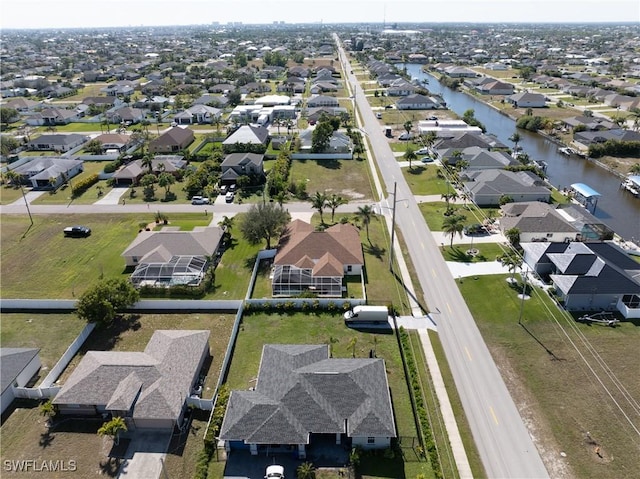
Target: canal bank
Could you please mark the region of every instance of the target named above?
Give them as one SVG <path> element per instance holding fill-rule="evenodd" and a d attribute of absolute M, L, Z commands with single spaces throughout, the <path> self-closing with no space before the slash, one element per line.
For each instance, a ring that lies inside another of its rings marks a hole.
<path fill-rule="evenodd" d="M 547 175 L 549 183 L 559 190 L 563 189 L 574 183 L 583 183 L 589 185 L 601 194 L 595 216 L 604 222 L 620 236 L 637 242 L 640 238 L 640 201 L 620 188 L 621 180 L 617 172 L 613 172 L 601 162 L 590 161 L 577 157 L 563 155 L 557 150 L 561 145 L 554 139 L 546 138 L 539 134 L 516 128 L 514 119 L 501 111 L 466 93 L 451 89 L 442 85 L 436 77 L 422 71 L 422 64 L 406 64 L 407 74 L 414 78 L 428 81 L 427 87 L 431 93 L 442 96 L 450 110 L 461 116 L 469 109 L 474 110 L 475 117 L 485 125 L 487 132 L 492 134 L 505 144 L 511 144 L 510 136 L 517 131 L 521 138 L 519 144 L 532 160 L 541 160 L 547 163 Z"/>

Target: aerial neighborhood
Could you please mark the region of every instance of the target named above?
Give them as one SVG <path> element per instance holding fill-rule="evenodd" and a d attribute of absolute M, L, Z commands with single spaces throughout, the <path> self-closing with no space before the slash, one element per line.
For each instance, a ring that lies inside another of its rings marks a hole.
<path fill-rule="evenodd" d="M 0 35 L 1 221 L 0 365 L 2 385 L 0 437 L 2 477 L 258 478 L 625 477 L 639 469 L 637 351 L 640 320 L 640 28 L 637 23 L 615 25 L 304 24 L 277 22 L 267 26 L 236 23 L 193 26 L 24 30 L 3 30 Z"/>

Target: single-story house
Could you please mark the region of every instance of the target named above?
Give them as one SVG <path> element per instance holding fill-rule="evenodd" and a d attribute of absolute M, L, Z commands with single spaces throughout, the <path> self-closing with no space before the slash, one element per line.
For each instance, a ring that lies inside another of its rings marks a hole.
<path fill-rule="evenodd" d="M 19 112 L 22 113 L 34 111 L 42 106 L 42 102 L 31 100 L 27 98 L 17 98 L 6 103 L 5 107 L 14 109 Z"/>
<path fill-rule="evenodd" d="M 209 342 L 210 330 L 155 330 L 143 352 L 88 351 L 66 381 L 53 401 L 62 415 L 85 416 L 103 416 L 123 417 L 129 430 L 141 429 L 150 430 L 172 430 L 181 423 L 186 407 L 186 399 L 193 393 L 205 360 L 210 356 Z"/>
<path fill-rule="evenodd" d="M 116 133 L 110 133 L 106 134 L 102 134 L 94 138 L 96 140 L 101 142 L 103 146 L 103 150 L 117 150 L 120 152 L 124 151 L 131 143 L 133 139 L 131 135 Z"/>
<path fill-rule="evenodd" d="M 266 127 L 255 125 L 243 125 L 230 135 L 222 142 L 223 148 L 227 153 L 239 149 L 246 148 L 247 146 L 267 148 L 266 147 L 269 141 L 269 131 Z"/>
<path fill-rule="evenodd" d="M 298 459 L 306 459 L 307 447 L 330 435 L 335 437 L 335 444 L 366 449 L 381 449 L 390 447 L 391 438 L 397 437 L 384 360 L 375 358 L 331 359 L 328 345 L 300 345 L 266 344 L 263 348 L 256 384 L 252 390 L 235 390 L 231 392 L 219 437 L 225 441 L 226 451 L 248 449 L 253 456 L 263 451 L 290 451 L 292 447 Z"/>
<path fill-rule="evenodd" d="M 514 91 L 514 87 L 512 84 L 489 78 L 485 78 L 482 82 L 476 84 L 475 89 L 480 93 L 486 95 L 512 95 Z"/>
<path fill-rule="evenodd" d="M 324 152 L 313 153 L 317 155 L 328 154 L 351 154 L 353 149 L 353 142 L 349 136 L 339 131 L 334 131 L 329 141 L 328 146 Z M 307 129 L 300 132 L 299 136 L 300 142 L 299 152 L 308 154 L 312 153 L 313 138 L 313 129 Z"/>
<path fill-rule="evenodd" d="M 160 136 L 149 143 L 149 151 L 152 153 L 174 153 L 183 150 L 193 142 L 195 138 L 193 131 L 188 128 L 180 127 L 176 126 L 167 131 Z"/>
<path fill-rule="evenodd" d="M 514 108 L 542 108 L 546 106 L 546 98 L 544 95 L 537 93 L 522 92 L 507 96 L 506 101 L 513 104 Z"/>
<path fill-rule="evenodd" d="M 548 242 L 604 240 L 612 237 L 613 233 L 610 228 L 580 205 L 571 204 L 554 206 L 547 203 L 535 201 L 531 202 L 508 203 L 500 207 L 503 215 L 498 224 L 503 234 L 511 228 L 517 228 L 520 232 L 520 242 Z"/>
<path fill-rule="evenodd" d="M 312 108 L 307 110 L 306 117 L 309 122 L 313 121 L 318 122 L 321 118 L 323 114 L 330 117 L 346 115 L 348 113 L 346 108 L 338 107 L 320 107 L 318 108 Z"/>
<path fill-rule="evenodd" d="M 613 129 L 611 130 L 574 132 L 574 142 L 582 147 L 587 148 L 592 144 L 597 143 L 603 143 L 609 140 L 618 141 L 640 141 L 640 133 L 635 131 L 623 129 Z"/>
<path fill-rule="evenodd" d="M 519 165 L 518 161 L 504 151 L 492 151 L 476 146 L 473 146 L 461 149 L 455 148 L 437 149 L 438 157 L 450 165 L 455 166 L 459 160 L 463 160 L 467 162 L 466 170 L 482 170 L 500 168 Z M 454 152 L 460 152 L 461 156 L 454 156 Z"/>
<path fill-rule="evenodd" d="M 310 93 L 317 95 L 326 92 L 334 92 L 338 91 L 338 86 L 336 83 L 325 81 L 316 81 L 311 85 L 310 89 Z"/>
<path fill-rule="evenodd" d="M 15 398 L 15 387 L 25 387 L 40 369 L 41 363 L 39 356 L 39 349 L 31 348 L 12 348 L 4 347 L 0 349 L 0 387 L 1 391 L 0 402 L 0 414 L 4 414 L 5 410 L 9 407 Z"/>
<path fill-rule="evenodd" d="M 183 156 L 179 155 L 157 155 L 152 159 L 150 172 L 148 167 L 143 165 L 142 158 L 121 166 L 114 174 L 113 177 L 114 181 L 117 186 L 128 185 L 136 185 L 144 175 L 151 173 L 158 175 L 163 172 L 169 173 L 173 175 L 177 178 L 186 167 L 187 163 Z"/>
<path fill-rule="evenodd" d="M 407 96 L 415 93 L 417 88 L 412 84 L 403 78 L 399 78 L 391 82 L 387 89 L 387 96 Z"/>
<path fill-rule="evenodd" d="M 65 158 L 55 157 L 33 157 L 30 161 L 13 169 L 13 171 L 31 182 L 33 189 L 50 189 L 55 190 L 63 184 L 83 171 L 83 161 Z"/>
<path fill-rule="evenodd" d="M 515 172 L 497 169 L 466 171 L 463 176 L 468 180 L 464 182 L 464 187 L 473 201 L 480 206 L 498 206 L 502 197 L 509 197 L 513 202 L 534 201 L 550 201 L 551 191 L 544 185 L 544 181 L 532 172 L 526 171 Z"/>
<path fill-rule="evenodd" d="M 44 134 L 28 142 L 27 146 L 30 150 L 43 151 L 49 151 L 66 152 L 80 146 L 90 138 L 84 135 L 71 133 L 72 134 Z"/>
<path fill-rule="evenodd" d="M 443 107 L 435 97 L 430 97 L 420 94 L 410 94 L 398 100 L 395 104 L 397 109 L 402 110 L 416 110 L 437 109 Z"/>
<path fill-rule="evenodd" d="M 249 176 L 251 175 L 264 176 L 264 170 L 263 163 L 264 155 L 255 153 L 240 152 L 227 155 L 221 164 L 221 183 L 226 184 L 235 183 L 239 177 L 245 175 Z"/>
<path fill-rule="evenodd" d="M 206 123 L 211 124 L 215 118 L 219 118 L 223 110 L 216 108 L 204 104 L 196 104 L 181 112 L 174 115 L 174 121 L 179 124 L 201 124 Z"/>
<path fill-rule="evenodd" d="M 114 123 L 123 123 L 133 124 L 141 122 L 145 119 L 145 113 L 142 109 L 127 106 L 116 109 L 115 111 L 109 112 L 106 114 L 110 121 Z"/>
<path fill-rule="evenodd" d="M 287 227 L 280 240 L 274 260 L 274 269 L 272 283 L 272 296 L 294 296 L 306 291 L 315 292 L 318 296 L 341 297 L 343 290 L 343 280 L 345 275 L 361 275 L 364 264 L 364 259 L 359 232 L 352 224 L 337 224 L 323 231 L 315 231 L 312 225 L 300 220 L 294 220 Z"/>
<path fill-rule="evenodd" d="M 470 68 L 459 66 L 449 66 L 444 68 L 444 73 L 449 76 L 453 78 L 472 78 L 480 75 Z"/>
<path fill-rule="evenodd" d="M 422 120 L 418 122 L 418 130 L 420 134 L 427 134 L 434 131 L 438 138 L 452 138 L 464 132 L 482 134 L 482 129 L 477 126 L 469 125 L 463 120 L 438 119 L 440 120 Z"/>
<path fill-rule="evenodd" d="M 324 107 L 338 107 L 339 105 L 338 99 L 334 97 L 323 95 L 317 95 L 307 100 L 307 108 Z"/>
<path fill-rule="evenodd" d="M 493 135 L 480 132 L 468 132 L 464 131 L 456 134 L 451 137 L 437 139 L 432 148 L 436 151 L 442 149 L 453 149 L 462 150 L 469 147 L 476 146 L 487 150 L 500 149 L 508 149 L 507 145 L 501 142 L 498 138 Z"/>
<path fill-rule="evenodd" d="M 521 243 L 524 253 L 524 261 L 544 279 L 548 278 L 555 287 L 555 292 L 565 308 L 570 311 L 618 311 L 626 318 L 640 318 L 640 283 L 637 279 L 640 275 L 640 264 L 631 259 L 627 253 L 612 242 L 595 242 L 543 243 L 539 242 Z"/>
<path fill-rule="evenodd" d="M 575 116 L 573 117 L 565 118 L 561 120 L 563 125 L 568 128 L 575 128 L 582 124 L 588 131 L 608 130 L 617 128 L 615 123 L 612 122 L 600 117 Z"/>

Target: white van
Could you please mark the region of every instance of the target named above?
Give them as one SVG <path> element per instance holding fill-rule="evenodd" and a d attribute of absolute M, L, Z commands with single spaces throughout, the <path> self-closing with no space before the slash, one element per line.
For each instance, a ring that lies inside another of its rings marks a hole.
<path fill-rule="evenodd" d="M 388 308 L 384 306 L 358 305 L 349 310 L 344 313 L 344 318 L 347 323 L 358 324 L 366 323 L 369 324 L 384 324 L 388 323 L 388 316 L 389 318 Z"/>

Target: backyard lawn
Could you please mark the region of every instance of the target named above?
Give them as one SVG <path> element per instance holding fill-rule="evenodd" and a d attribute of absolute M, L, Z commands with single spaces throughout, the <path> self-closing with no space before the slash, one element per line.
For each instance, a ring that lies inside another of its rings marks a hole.
<path fill-rule="evenodd" d="M 630 471 L 640 471 L 640 457 L 637 453 L 637 434 L 615 404 L 620 404 L 637 428 L 637 405 L 632 409 L 630 403 L 621 396 L 621 388 L 625 388 L 630 398 L 640 398 L 640 383 L 637 378 L 637 349 L 640 339 L 639 322 L 623 322 L 615 328 L 577 323 L 568 315 L 559 310 L 546 293 L 536 288 L 531 299 L 524 303 L 521 327 L 518 320 L 521 301 L 505 279 L 505 274 L 460 281 L 459 286 L 485 340 L 526 423 L 534 427 L 535 440 L 552 477 L 586 477 L 611 478 L 629 477 Z M 591 373 L 575 349 L 576 344 L 584 353 L 587 343 L 593 350 L 585 356 L 598 375 L 598 379 Z M 611 368 L 606 374 L 596 363 L 595 354 Z M 612 373 L 619 381 L 619 387 L 612 386 L 610 380 Z M 600 381 L 608 386 L 608 393 L 603 390 Z M 566 459 L 560 458 L 560 452 L 566 453 Z"/>
<path fill-rule="evenodd" d="M 301 181 L 306 182 L 306 191 L 311 196 L 317 191 L 323 191 L 330 195 L 334 193 L 340 195 L 349 200 L 362 200 L 374 198 L 371 184 L 371 180 L 367 162 L 353 159 L 354 160 L 292 160 L 291 164 L 290 181 L 297 183 Z"/>
<path fill-rule="evenodd" d="M 328 313 L 308 314 L 299 312 L 292 314 L 267 314 L 257 313 L 244 315 L 227 379 L 230 389 L 247 389 L 253 386 L 258 371 L 263 345 L 276 343 L 289 344 L 327 344 L 332 342 L 333 357 L 347 358 L 353 355 L 349 343 L 354 337 L 356 341 L 355 356 L 361 358 L 368 357 L 370 350 L 375 349 L 377 357 L 384 359 L 392 398 L 397 429 L 401 436 L 416 437 L 416 431 L 408 391 L 395 334 L 371 333 L 359 332 L 346 327 L 340 313 L 332 315 Z M 431 477 L 431 470 L 426 462 L 408 462 L 388 461 L 378 458 L 377 465 L 372 464 L 362 471 L 362 478 L 391 477 L 413 479 L 421 472 Z M 392 475 L 382 475 L 387 461 L 397 466 Z"/>

